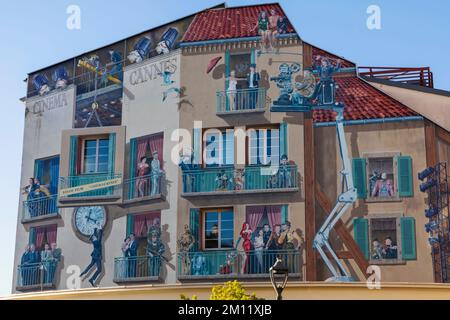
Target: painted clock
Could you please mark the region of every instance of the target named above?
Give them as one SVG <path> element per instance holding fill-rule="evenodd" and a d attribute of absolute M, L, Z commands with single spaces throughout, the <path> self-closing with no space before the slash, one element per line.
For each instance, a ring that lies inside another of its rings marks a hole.
<path fill-rule="evenodd" d="M 101 206 L 89 206 L 85 207 L 79 207 L 75 209 L 74 214 L 74 224 L 75 228 L 81 235 L 89 237 L 94 233 L 94 228 L 100 229 L 104 229 L 107 221 L 107 213 L 105 207 Z"/>

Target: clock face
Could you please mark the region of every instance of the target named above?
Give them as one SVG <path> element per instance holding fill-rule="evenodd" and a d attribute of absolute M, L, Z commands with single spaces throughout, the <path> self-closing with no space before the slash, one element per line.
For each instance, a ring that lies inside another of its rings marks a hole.
<path fill-rule="evenodd" d="M 106 223 L 106 219 L 107 217 L 105 208 L 101 206 L 91 206 L 87 207 L 80 207 L 75 209 L 74 216 L 74 223 L 76 230 L 80 233 L 85 236 L 91 236 L 94 232 L 95 228 L 99 229 L 103 229 Z"/>

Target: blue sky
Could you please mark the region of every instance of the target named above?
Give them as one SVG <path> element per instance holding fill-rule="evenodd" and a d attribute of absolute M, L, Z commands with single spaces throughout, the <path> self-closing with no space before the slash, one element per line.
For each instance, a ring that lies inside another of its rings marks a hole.
<path fill-rule="evenodd" d="M 27 73 L 124 38 L 131 35 L 218 4 L 219 0 L 169 0 L 159 1 L 73 0 L 69 1 L 59 0 L 23 1 L 3 1 L 0 13 L 0 25 L 3 47 L 0 51 L 1 76 L 0 85 L 4 123 L 0 128 L 0 144 L 4 153 L 0 160 L 0 193 L 3 197 L 0 228 L 0 248 L 2 255 L 0 262 L 0 296 L 10 294 L 13 266 L 14 242 L 17 218 L 24 118 L 24 106 L 18 99 L 26 94 L 24 80 Z M 436 88 L 450 90 L 450 65 L 448 61 L 450 54 L 450 2 L 446 0 L 421 1 L 417 0 L 402 1 L 380 0 L 349 0 L 333 1 L 279 0 L 282 6 L 301 37 L 308 42 L 354 61 L 359 65 L 382 66 L 429 66 L 433 69 Z M 81 7 L 81 30 L 67 30 L 66 25 L 66 8 L 73 4 Z M 367 7 L 373 4 L 381 8 L 381 30 L 370 30 L 366 28 Z M 263 3 L 268 1 L 242 1 L 232 0 L 226 2 L 230 6 Z"/>

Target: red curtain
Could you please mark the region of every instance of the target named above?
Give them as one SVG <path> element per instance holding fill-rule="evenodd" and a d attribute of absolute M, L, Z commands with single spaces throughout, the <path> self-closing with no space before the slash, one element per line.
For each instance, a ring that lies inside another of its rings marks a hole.
<path fill-rule="evenodd" d="M 147 226 L 147 228 L 150 228 L 154 223 L 155 219 L 159 219 L 160 221 L 160 216 L 161 216 L 159 211 L 154 211 L 156 212 L 152 212 L 145 214 L 146 218 Z"/>
<path fill-rule="evenodd" d="M 158 211 L 156 212 L 151 212 L 143 214 L 135 215 L 134 220 L 134 225 L 133 232 L 136 236 L 137 237 L 146 237 L 148 229 L 153 225 L 154 221 L 156 218 L 160 219 L 160 212 Z"/>
<path fill-rule="evenodd" d="M 159 152 L 158 153 L 158 159 L 160 160 L 161 166 L 162 168 L 163 166 L 163 160 L 162 162 L 163 156 L 163 134 L 158 134 L 150 137 L 148 141 L 150 146 L 150 150 L 152 154 L 155 151 Z"/>
<path fill-rule="evenodd" d="M 141 160 L 141 158 L 145 156 L 148 143 L 148 141 L 147 139 L 143 140 L 145 139 L 138 141 L 137 152 L 136 165 L 136 169 Z M 137 176 L 137 172 L 136 170 L 135 176 Z"/>
<path fill-rule="evenodd" d="M 281 216 L 282 206 L 280 205 L 274 205 L 272 206 L 266 206 L 267 214 L 269 223 L 272 229 L 273 230 L 274 230 L 274 226 L 278 224 L 281 224 Z"/>
<path fill-rule="evenodd" d="M 254 233 L 256 229 L 261 221 L 263 217 L 264 211 L 264 206 L 248 206 L 246 209 L 246 221 L 250 226 L 250 227 Z"/>
<path fill-rule="evenodd" d="M 47 227 L 46 233 L 47 235 L 47 242 L 50 246 L 52 243 L 56 243 L 57 237 L 57 227 L 56 225 L 52 225 L 52 226 Z"/>
<path fill-rule="evenodd" d="M 43 247 L 44 243 L 45 236 L 46 230 L 46 228 L 44 227 L 37 227 L 36 230 L 36 241 L 35 245 L 37 249 L 41 249 Z"/>

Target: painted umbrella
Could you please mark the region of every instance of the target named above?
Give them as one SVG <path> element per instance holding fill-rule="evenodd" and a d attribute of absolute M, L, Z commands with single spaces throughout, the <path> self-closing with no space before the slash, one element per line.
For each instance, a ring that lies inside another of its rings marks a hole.
<path fill-rule="evenodd" d="M 221 59 L 223 57 L 218 57 L 211 59 L 208 65 L 206 73 L 209 74 L 214 68 Z"/>

